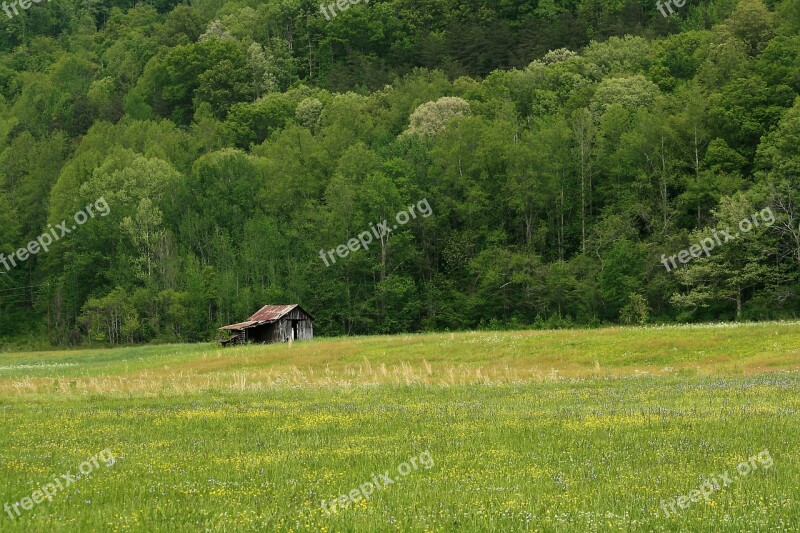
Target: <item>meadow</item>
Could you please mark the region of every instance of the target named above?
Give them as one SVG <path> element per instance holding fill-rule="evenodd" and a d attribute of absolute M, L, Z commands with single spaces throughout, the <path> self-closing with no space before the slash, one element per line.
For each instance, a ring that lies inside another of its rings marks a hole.
<path fill-rule="evenodd" d="M 14 504 L 62 474 L 75 473 L 83 461 L 107 448 L 114 454 L 114 465 L 100 467 L 32 508 L 0 517 L 1 531 L 795 531 L 799 527 L 800 421 L 800 323 L 749 324 L 555 331 L 474 332 L 316 340 L 308 343 L 223 349 L 211 344 L 1 354 L 0 368 L 0 503 Z M 667 517 L 661 504 L 698 488 L 706 479 L 726 472 L 734 482 Z M 387 472 L 395 482 L 329 515 L 322 505 Z M 434 465 L 399 476 L 397 466 L 427 450 Z M 766 450 L 773 464 L 753 463 L 752 471 L 742 474 L 737 465 Z"/>

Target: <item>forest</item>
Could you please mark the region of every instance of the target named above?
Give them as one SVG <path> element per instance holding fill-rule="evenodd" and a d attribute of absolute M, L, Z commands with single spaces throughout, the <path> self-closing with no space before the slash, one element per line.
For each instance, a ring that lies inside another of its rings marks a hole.
<path fill-rule="evenodd" d="M 0 269 L 0 347 L 204 341 L 217 338 L 219 326 L 243 320 L 264 304 L 299 303 L 315 317 L 316 333 L 325 336 L 481 329 L 505 329 L 794 318 L 800 308 L 800 0 L 691 0 L 664 18 L 653 0 L 371 0 L 327 18 L 311 0 L 153 1 L 48 0 L 7 18 L 0 11 L 0 251 L 9 256 L 90 206 L 107 205 L 108 213 L 91 217 L 24 261 Z M 768 208 L 775 219 L 716 247 L 711 254 L 667 270 L 661 261 Z M 372 244 L 330 264 L 319 257 L 426 199 L 432 215 L 415 217 Z"/>

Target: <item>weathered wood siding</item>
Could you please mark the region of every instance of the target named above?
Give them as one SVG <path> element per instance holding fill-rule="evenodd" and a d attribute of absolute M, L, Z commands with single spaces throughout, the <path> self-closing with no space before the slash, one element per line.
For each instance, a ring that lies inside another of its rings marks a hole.
<path fill-rule="evenodd" d="M 247 330 L 247 335 L 248 341 L 266 343 L 277 343 L 289 341 L 293 336 L 293 330 L 292 326 L 295 322 L 297 334 L 295 340 L 309 340 L 313 338 L 313 324 L 310 316 L 299 309 L 295 309 L 275 323 L 269 324 Z"/>

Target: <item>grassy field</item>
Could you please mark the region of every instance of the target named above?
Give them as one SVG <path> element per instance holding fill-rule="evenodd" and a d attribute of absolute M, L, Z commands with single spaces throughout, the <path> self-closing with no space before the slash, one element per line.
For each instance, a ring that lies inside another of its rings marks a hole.
<path fill-rule="evenodd" d="M 800 420 L 800 323 L 555 331 L 485 332 L 321 340 L 301 344 L 224 349 L 208 344 L 0 355 L 0 499 L 9 506 L 0 519 L 1 531 L 390 531 L 796 531 L 800 525 Z M 383 474 L 394 482 L 329 514 L 322 506 Z M 65 480 L 51 497 L 24 509 L 20 503 L 57 478 Z M 113 463 L 87 461 L 105 450 L 114 456 Z M 427 452 L 425 466 L 401 469 Z M 81 468 L 90 472 L 67 483 Z M 704 486 L 706 497 L 691 492 Z M 703 483 L 711 477 L 720 487 Z"/>

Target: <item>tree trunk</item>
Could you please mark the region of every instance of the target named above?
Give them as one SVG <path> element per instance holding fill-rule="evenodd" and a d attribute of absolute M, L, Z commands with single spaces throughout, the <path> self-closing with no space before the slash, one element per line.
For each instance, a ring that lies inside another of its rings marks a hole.
<path fill-rule="evenodd" d="M 736 317 L 737 321 L 741 318 L 742 308 L 742 291 L 741 289 L 737 289 L 736 298 Z"/>

